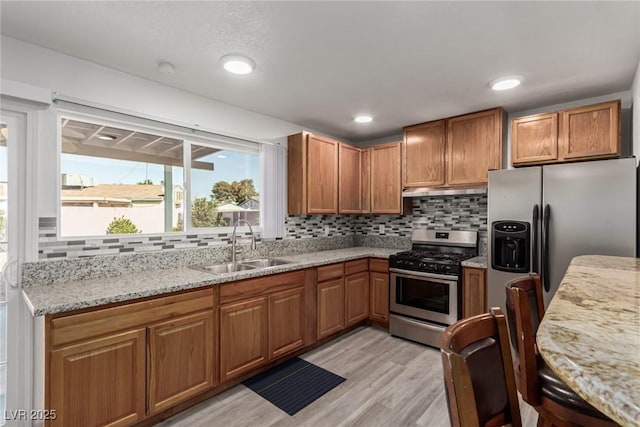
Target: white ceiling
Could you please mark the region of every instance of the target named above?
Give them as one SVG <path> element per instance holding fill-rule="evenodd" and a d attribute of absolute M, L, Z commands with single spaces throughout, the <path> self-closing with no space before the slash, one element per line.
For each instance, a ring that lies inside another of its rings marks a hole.
<path fill-rule="evenodd" d="M 399 133 L 403 126 L 501 105 L 511 112 L 629 89 L 640 57 L 640 2 L 365 2 L 154 2 L 150 1 L 100 2 L 17 2 L 1 1 L 1 33 L 152 80 L 356 142 Z M 229 53 L 242 53 L 254 59 L 258 68 L 249 76 L 233 76 L 222 70 L 218 58 Z M 517 73 L 526 77 L 522 86 L 512 91 L 497 93 L 488 89 L 488 82 L 498 77 Z M 175 64 L 175 75 L 162 75 L 156 70 L 160 59 Z M 364 125 L 353 123 L 353 116 L 364 111 L 376 117 L 373 123 Z"/>

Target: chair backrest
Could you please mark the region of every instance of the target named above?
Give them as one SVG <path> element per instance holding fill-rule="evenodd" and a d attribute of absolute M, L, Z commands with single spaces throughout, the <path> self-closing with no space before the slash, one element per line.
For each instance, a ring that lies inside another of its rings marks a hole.
<path fill-rule="evenodd" d="M 464 319 L 448 327 L 444 332 L 441 339 L 441 352 L 448 407 L 452 426 L 459 427 L 500 426 L 510 424 L 515 427 L 521 427 L 521 420 L 505 316 L 499 308 L 492 308 L 491 312 Z"/>
<path fill-rule="evenodd" d="M 544 315 L 544 307 L 541 280 L 535 273 L 512 280 L 505 285 L 507 315 L 509 326 L 509 332 L 514 352 L 514 367 L 518 389 L 522 395 L 524 401 L 531 405 L 537 405 L 541 402 L 538 384 L 538 355 L 535 340 L 537 329 Z"/>

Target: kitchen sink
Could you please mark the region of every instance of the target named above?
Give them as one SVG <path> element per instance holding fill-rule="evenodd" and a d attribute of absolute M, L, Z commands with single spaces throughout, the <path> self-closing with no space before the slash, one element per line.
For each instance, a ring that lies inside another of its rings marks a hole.
<path fill-rule="evenodd" d="M 269 258 L 261 258 L 263 259 L 258 259 L 246 261 L 242 261 L 240 264 L 250 266 L 257 268 L 264 268 L 282 265 L 292 263 L 289 261 L 279 259 Z"/>
<path fill-rule="evenodd" d="M 239 263 L 227 263 L 208 265 L 199 265 L 191 266 L 191 268 L 202 271 L 207 272 L 219 274 L 225 273 L 242 271 L 247 270 L 252 270 L 256 268 L 255 266 Z"/>
<path fill-rule="evenodd" d="M 270 258 L 260 258 L 262 259 L 257 259 L 238 262 L 233 262 L 217 264 L 206 264 L 190 266 L 190 268 L 210 273 L 219 274 L 266 268 L 287 264 L 291 263 L 285 260 Z"/>

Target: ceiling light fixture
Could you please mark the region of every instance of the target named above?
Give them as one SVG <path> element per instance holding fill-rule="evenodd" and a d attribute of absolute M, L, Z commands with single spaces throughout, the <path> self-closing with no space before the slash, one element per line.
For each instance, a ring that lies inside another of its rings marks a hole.
<path fill-rule="evenodd" d="M 175 67 L 170 63 L 165 61 L 161 61 L 158 65 L 158 71 L 163 74 L 168 75 L 174 74 L 175 72 Z"/>
<path fill-rule="evenodd" d="M 233 55 L 226 55 L 220 58 L 221 63 L 222 62 L 224 69 L 231 73 L 240 75 L 244 75 L 249 74 L 254 70 L 256 66 L 255 62 L 251 59 L 247 57 L 240 55 L 235 54 Z"/>
<path fill-rule="evenodd" d="M 524 77 L 516 75 L 512 76 L 508 76 L 499 78 L 489 83 L 489 85 L 493 90 L 498 91 L 507 90 L 512 89 L 520 85 Z"/>
<path fill-rule="evenodd" d="M 373 121 L 373 117 L 369 115 L 359 115 L 354 118 L 354 120 L 355 122 L 360 123 L 369 123 Z"/>
<path fill-rule="evenodd" d="M 117 139 L 117 137 L 112 135 L 104 134 L 100 134 L 96 137 L 98 137 L 98 139 L 108 141 L 112 141 L 116 139 Z"/>

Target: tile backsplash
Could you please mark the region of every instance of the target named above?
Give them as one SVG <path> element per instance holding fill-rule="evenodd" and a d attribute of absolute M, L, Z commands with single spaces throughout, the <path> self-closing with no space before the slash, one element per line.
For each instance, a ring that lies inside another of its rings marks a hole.
<path fill-rule="evenodd" d="M 358 245 L 366 245 L 403 248 L 410 246 L 411 231 L 416 227 L 432 229 L 462 229 L 479 231 L 480 244 L 479 253 L 486 254 L 487 224 L 487 195 L 462 195 L 460 196 L 442 196 L 413 198 L 413 215 L 289 215 L 285 220 L 285 236 L 280 240 L 284 241 L 292 240 L 301 243 L 308 239 L 336 238 L 354 236 L 350 241 Z M 231 233 L 200 233 L 157 236 L 120 236 L 116 235 L 90 239 L 78 238 L 62 240 L 56 240 L 56 218 L 44 217 L 39 219 L 39 259 L 48 259 L 88 257 L 99 255 L 116 255 L 124 253 L 137 253 L 206 247 L 227 247 L 231 242 Z M 242 242 L 248 242 L 249 233 L 238 234 Z M 348 240 L 341 239 L 341 245 Z"/>

